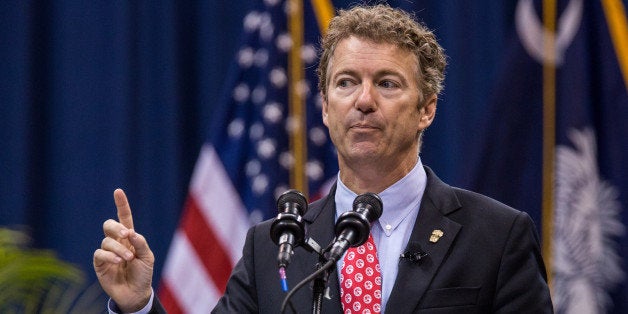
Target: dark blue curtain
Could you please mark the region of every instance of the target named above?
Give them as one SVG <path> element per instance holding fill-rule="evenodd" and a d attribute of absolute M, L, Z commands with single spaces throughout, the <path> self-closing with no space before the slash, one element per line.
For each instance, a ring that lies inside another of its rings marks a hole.
<path fill-rule="evenodd" d="M 133 210 L 136 229 L 145 235 L 157 257 L 155 283 L 159 280 L 160 272 L 186 196 L 188 183 L 201 145 L 211 125 L 213 105 L 221 98 L 223 85 L 239 42 L 243 17 L 253 5 L 253 0 L 216 1 L 4 1 L 0 4 L 0 226 L 24 230 L 32 236 L 34 247 L 52 249 L 63 259 L 80 266 L 93 282 L 92 254 L 102 240 L 102 222 L 116 216 L 111 193 L 117 186 L 126 190 Z M 484 130 L 491 117 L 489 101 L 500 66 L 508 56 L 504 51 L 513 35 L 513 18 L 516 1 L 410 1 L 400 0 L 387 3 L 412 11 L 437 34 L 449 57 L 445 91 L 439 102 L 435 124 L 425 133 L 422 160 L 450 184 L 469 188 L 478 178 L 477 161 L 483 152 L 478 144 L 490 142 L 498 134 L 487 134 Z M 355 1 L 335 0 L 335 8 L 347 7 Z M 540 214 L 536 207 L 529 212 L 539 224 Z"/>
<path fill-rule="evenodd" d="M 242 18 L 251 4 L 247 0 L 237 4 L 227 1 L 155 1 L 145 2 L 8 1 L 0 3 L 0 133 L 1 145 L 0 226 L 23 230 L 29 233 L 36 247 L 54 249 L 62 259 L 79 265 L 94 279 L 91 268 L 91 252 L 100 245 L 103 221 L 116 216 L 111 193 L 120 186 L 128 192 L 139 231 L 146 235 L 157 255 L 157 277 L 184 202 L 191 172 L 211 119 L 212 105 L 222 92 L 222 85 L 238 42 Z"/>

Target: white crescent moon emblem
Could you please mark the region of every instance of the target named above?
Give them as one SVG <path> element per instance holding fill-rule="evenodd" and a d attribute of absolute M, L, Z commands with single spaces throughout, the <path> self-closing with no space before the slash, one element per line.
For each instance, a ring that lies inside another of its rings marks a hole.
<path fill-rule="evenodd" d="M 557 35 L 550 33 L 544 28 L 543 24 L 536 13 L 534 7 L 532 0 L 520 0 L 517 5 L 515 16 L 516 29 L 520 39 L 527 53 L 534 59 L 540 63 L 547 63 L 559 66 L 563 63 L 565 51 L 573 40 L 578 30 L 582 20 L 583 5 L 582 0 L 571 0 L 558 21 Z M 544 49 L 543 38 L 546 35 L 555 40 L 556 50 L 554 54 L 547 54 Z"/>

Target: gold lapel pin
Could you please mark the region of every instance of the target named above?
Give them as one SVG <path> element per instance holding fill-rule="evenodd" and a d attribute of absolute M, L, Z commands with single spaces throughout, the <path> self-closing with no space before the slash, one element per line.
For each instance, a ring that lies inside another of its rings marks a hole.
<path fill-rule="evenodd" d="M 435 243 L 441 238 L 444 234 L 442 230 L 436 229 L 437 230 L 433 230 L 429 240 L 430 242 Z"/>

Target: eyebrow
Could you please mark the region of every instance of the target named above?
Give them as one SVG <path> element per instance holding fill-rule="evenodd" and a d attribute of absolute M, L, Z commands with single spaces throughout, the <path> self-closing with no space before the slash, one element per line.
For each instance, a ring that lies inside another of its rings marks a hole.
<path fill-rule="evenodd" d="M 400 79 L 402 84 L 406 85 L 407 86 L 409 85 L 407 79 L 399 72 L 394 70 L 388 69 L 381 69 L 383 70 L 378 70 L 375 74 L 374 78 L 380 78 L 389 75 L 394 76 Z M 331 76 L 331 80 L 329 81 L 334 81 L 337 77 L 342 75 L 357 76 L 357 71 L 350 69 L 343 69 Z"/>
<path fill-rule="evenodd" d="M 332 80 L 339 76 L 343 75 L 356 76 L 357 76 L 357 71 L 352 70 L 348 69 L 344 69 L 340 71 L 335 73 L 334 74 L 331 78 Z"/>

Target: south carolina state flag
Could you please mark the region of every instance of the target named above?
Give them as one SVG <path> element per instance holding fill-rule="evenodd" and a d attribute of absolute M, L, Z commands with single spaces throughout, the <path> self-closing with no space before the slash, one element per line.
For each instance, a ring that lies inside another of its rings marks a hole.
<path fill-rule="evenodd" d="M 628 240 L 625 230 L 628 218 L 628 32 L 625 3 L 620 0 L 571 0 L 549 1 L 518 0 L 513 20 L 512 35 L 491 100 L 493 114 L 490 125 L 485 127 L 486 135 L 481 156 L 474 161 L 478 172 L 471 188 L 493 196 L 519 209 L 528 211 L 542 228 L 543 252 L 548 269 L 556 313 L 628 313 L 628 289 L 626 274 L 628 267 Z"/>
<path fill-rule="evenodd" d="M 289 188 L 296 188 L 314 199 L 322 188 L 338 171 L 334 149 L 321 118 L 321 105 L 316 86 L 317 46 L 320 36 L 320 29 L 324 29 L 334 10 L 328 1 L 296 1 L 260 0 L 243 20 L 244 38 L 236 57 L 224 98 L 221 102 L 208 140 L 201 150 L 189 189 L 189 195 L 179 227 L 173 238 L 164 268 L 159 290 L 159 297 L 169 313 L 209 313 L 223 293 L 232 268 L 240 257 L 247 230 L 252 224 L 277 215 L 276 197 Z"/>

